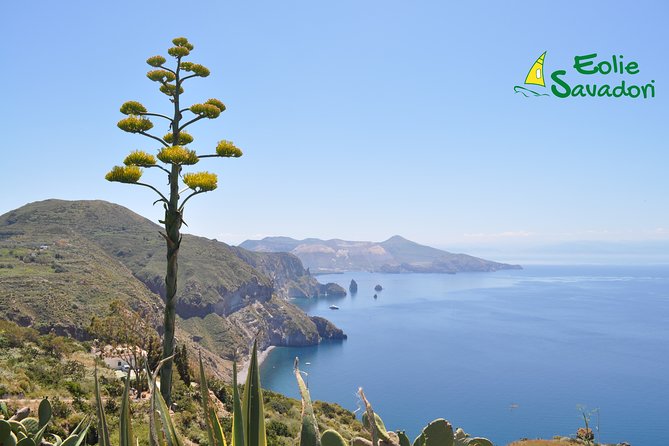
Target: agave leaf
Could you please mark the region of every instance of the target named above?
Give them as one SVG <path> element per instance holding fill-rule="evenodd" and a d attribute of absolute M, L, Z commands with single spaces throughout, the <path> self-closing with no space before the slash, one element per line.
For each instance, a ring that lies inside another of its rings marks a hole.
<path fill-rule="evenodd" d="M 237 366 L 236 361 L 233 364 L 233 409 L 232 432 L 232 437 L 231 446 L 245 446 L 245 439 L 242 407 L 239 394 L 239 390 L 237 382 Z"/>
<path fill-rule="evenodd" d="M 225 438 L 219 421 L 214 408 L 209 405 L 209 390 L 204 370 L 201 353 L 200 354 L 199 358 L 200 374 L 200 385 L 202 405 L 205 416 L 205 421 L 209 443 L 211 446 L 226 446 Z"/>
<path fill-rule="evenodd" d="M 164 435 L 168 446 L 183 446 L 181 440 L 177 434 L 166 403 L 159 391 L 154 391 L 151 398 L 155 398 L 157 405 L 156 412 L 159 414 L 162 425 Z"/>
<path fill-rule="evenodd" d="M 94 384 L 96 403 L 96 411 L 98 420 L 98 424 L 99 446 L 110 446 L 109 431 L 101 396 L 98 375 L 96 365 L 94 372 Z"/>
<path fill-rule="evenodd" d="M 204 370 L 201 353 L 200 351 L 199 358 L 200 388 L 202 405 L 205 418 L 206 429 L 209 442 L 209 445 L 216 446 L 214 439 L 213 429 L 209 415 L 209 391 Z"/>
<path fill-rule="evenodd" d="M 299 367 L 299 359 L 296 357 L 294 365 L 294 371 L 301 397 L 302 403 L 302 422 L 300 436 L 300 446 L 321 446 L 321 440 L 316 419 L 313 411 L 313 407 L 308 389 L 302 377 Z"/>
<path fill-rule="evenodd" d="M 74 446 L 77 442 L 79 438 L 79 436 L 78 434 L 74 434 L 72 435 L 71 435 L 63 441 L 62 446 Z"/>
<path fill-rule="evenodd" d="M 37 432 L 33 438 L 33 439 L 38 446 L 42 441 L 42 439 L 46 430 L 48 426 L 48 424 L 45 424 L 45 425 L 41 427 L 41 429 Z"/>
<path fill-rule="evenodd" d="M 125 386 L 120 411 L 120 420 L 119 443 L 120 446 L 135 446 L 133 438 L 130 413 L 129 391 L 130 379 L 130 372 L 129 370 L 125 382 Z"/>
<path fill-rule="evenodd" d="M 149 442 L 150 446 L 159 446 L 158 434 L 156 426 L 157 422 L 157 415 L 155 407 L 155 401 L 154 394 L 158 391 L 155 379 L 159 370 L 152 372 L 149 367 L 148 362 L 145 357 L 145 367 L 147 376 L 148 386 L 151 393 L 149 420 Z"/>
<path fill-rule="evenodd" d="M 77 426 L 71 435 L 63 441 L 62 446 L 80 446 L 84 441 L 91 424 L 91 419 L 85 416 Z"/>
<path fill-rule="evenodd" d="M 0 413 L 5 417 L 3 418 L 8 419 L 9 417 L 8 409 L 5 401 L 0 401 Z"/>
<path fill-rule="evenodd" d="M 59 435 L 55 434 L 51 434 L 54 439 L 54 443 L 53 441 L 54 446 L 61 446 L 63 442 L 62 438 Z"/>
<path fill-rule="evenodd" d="M 213 429 L 214 435 L 216 441 L 219 446 L 227 446 L 224 433 L 223 432 L 222 427 L 214 409 L 213 406 L 210 410 L 210 418 Z"/>
<path fill-rule="evenodd" d="M 181 441 L 177 434 L 169 414 L 169 410 L 157 386 L 157 377 L 164 363 L 174 358 L 173 355 L 162 359 L 158 364 L 155 370 L 152 373 L 146 361 L 145 362 L 145 367 L 147 371 L 147 377 L 151 391 L 151 399 L 150 401 L 151 413 L 149 421 L 150 431 L 150 436 L 149 440 L 151 446 L 157 446 L 165 444 L 158 438 L 157 422 L 160 421 L 165 439 L 169 446 L 181 446 Z"/>
<path fill-rule="evenodd" d="M 257 340 L 255 340 L 253 346 L 251 360 L 248 372 L 244 393 L 242 406 L 245 438 L 245 446 L 267 446 L 265 425 L 264 418 L 263 397 L 260 385 L 259 369 L 257 359 Z"/>

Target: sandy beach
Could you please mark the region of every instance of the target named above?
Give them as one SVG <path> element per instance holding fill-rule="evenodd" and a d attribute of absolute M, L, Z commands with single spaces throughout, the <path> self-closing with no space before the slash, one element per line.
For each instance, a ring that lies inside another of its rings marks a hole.
<path fill-rule="evenodd" d="M 250 356 L 245 362 L 243 367 L 240 368 L 237 375 L 237 380 L 239 384 L 243 384 L 246 380 L 247 375 L 250 363 Z M 260 368 L 269 354 L 276 346 L 270 346 L 266 349 L 258 352 L 258 364 Z"/>

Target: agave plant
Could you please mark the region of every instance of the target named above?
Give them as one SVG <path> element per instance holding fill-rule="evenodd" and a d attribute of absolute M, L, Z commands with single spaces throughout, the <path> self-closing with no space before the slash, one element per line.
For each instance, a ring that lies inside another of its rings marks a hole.
<path fill-rule="evenodd" d="M 388 431 L 381 417 L 374 412 L 362 389 L 358 389 L 360 398 L 364 405 L 362 424 L 369 433 L 371 440 L 356 436 L 350 441 L 350 446 L 493 446 L 486 438 L 472 438 L 461 429 L 454 431 L 450 423 L 443 419 L 437 419 L 428 424 L 412 444 L 404 431 Z M 257 356 L 257 342 L 254 343 L 243 395 L 240 399 L 237 383 L 237 366 L 233 363 L 233 391 L 232 446 L 267 446 L 263 400 Z M 295 358 L 294 372 L 302 400 L 301 423 L 299 446 L 349 446 L 348 442 L 335 430 L 329 429 L 320 434 L 309 391 L 300 371 L 298 358 Z M 151 391 L 150 446 L 184 446 L 171 418 L 167 404 L 158 390 L 156 379 L 161 366 L 167 360 L 163 360 L 155 371 L 146 370 Z M 211 398 L 201 355 L 199 361 L 199 375 L 201 399 L 209 446 L 227 446 L 225 435 Z M 120 418 L 120 446 L 135 446 L 130 419 L 129 400 L 129 380 L 127 378 L 122 400 Z M 110 446 L 109 433 L 96 371 L 95 376 L 95 388 L 100 446 Z M 37 446 L 39 442 L 20 444 L 27 436 L 18 438 L 9 423 L 0 420 L 0 446 Z M 53 446 L 80 446 L 90 424 L 82 422 L 68 439 Z M 35 421 L 40 432 L 44 432 L 45 424 L 52 415 L 40 406 L 40 420 Z M 7 431 L 19 442 L 5 441 Z M 34 422 L 30 422 L 31 428 L 35 429 Z"/>

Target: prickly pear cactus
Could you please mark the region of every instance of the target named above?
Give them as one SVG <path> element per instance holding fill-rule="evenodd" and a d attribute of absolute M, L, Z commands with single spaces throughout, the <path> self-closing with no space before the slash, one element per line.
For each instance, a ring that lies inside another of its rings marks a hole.
<path fill-rule="evenodd" d="M 406 431 L 396 431 L 397 437 L 398 435 L 399 445 L 402 446 L 411 446 L 410 440 L 409 439 L 405 432 Z"/>
<path fill-rule="evenodd" d="M 24 427 L 26 429 L 28 437 L 32 437 L 36 436 L 40 429 L 39 422 L 36 418 L 30 417 L 29 417 L 22 420 L 21 423 Z"/>
<path fill-rule="evenodd" d="M 0 420 L 0 443 L 3 446 L 16 446 L 18 440 L 16 436 L 12 430 L 9 422 L 5 420 Z"/>
<path fill-rule="evenodd" d="M 376 432 L 380 440 L 389 443 L 394 443 L 391 438 L 380 416 L 376 413 L 374 413 Z M 367 412 L 362 413 L 362 423 L 364 428 L 370 432 L 371 432 L 371 429 Z"/>
<path fill-rule="evenodd" d="M 40 403 L 38 410 L 38 419 L 39 427 L 41 428 L 48 424 L 52 417 L 52 408 L 50 402 L 45 397 Z"/>
<path fill-rule="evenodd" d="M 321 437 L 321 446 L 348 446 L 347 443 L 341 435 L 337 432 L 331 429 L 327 429 L 329 430 L 324 431 Z"/>
<path fill-rule="evenodd" d="M 455 433 L 454 438 L 454 446 L 493 446 L 492 442 L 486 438 L 478 437 L 470 437 L 470 435 L 464 432 L 463 428 L 458 428 Z"/>
<path fill-rule="evenodd" d="M 449 422 L 443 419 L 436 419 L 427 425 L 422 432 L 414 441 L 413 446 L 454 446 L 454 435 L 452 427 Z"/>

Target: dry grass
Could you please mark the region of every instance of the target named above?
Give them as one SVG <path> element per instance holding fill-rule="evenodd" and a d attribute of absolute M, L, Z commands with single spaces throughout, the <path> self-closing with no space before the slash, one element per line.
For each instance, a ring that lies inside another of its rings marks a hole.
<path fill-rule="evenodd" d="M 573 442 L 569 442 L 557 440 L 547 440 L 536 439 L 532 440 L 523 440 L 515 441 L 507 446 L 563 446 L 573 444 Z"/>

